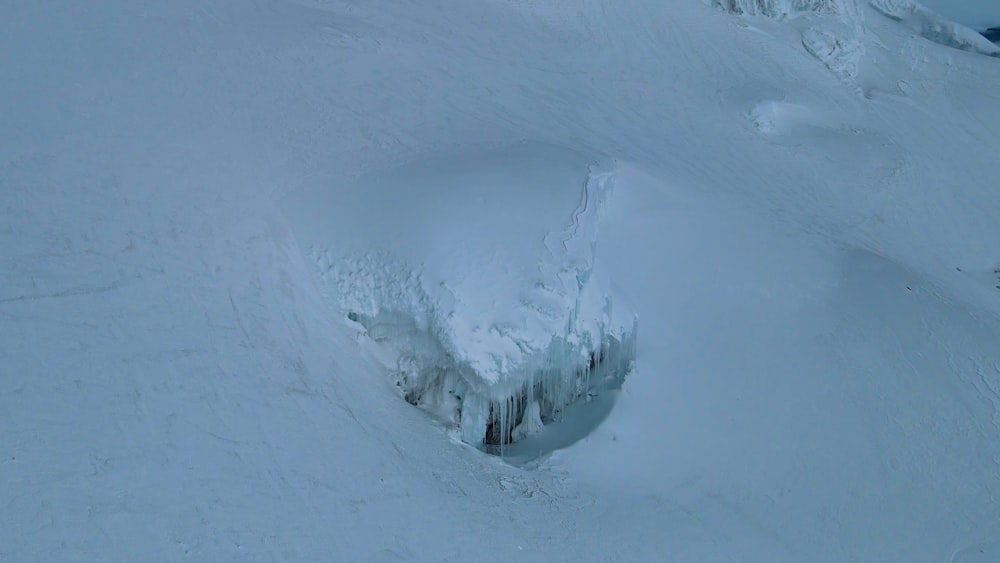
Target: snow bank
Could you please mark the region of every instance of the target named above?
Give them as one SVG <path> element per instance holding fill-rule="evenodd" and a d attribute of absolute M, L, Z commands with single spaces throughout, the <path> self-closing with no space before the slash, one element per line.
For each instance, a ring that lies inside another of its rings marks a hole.
<path fill-rule="evenodd" d="M 899 22 L 931 41 L 955 48 L 996 57 L 1000 57 L 1000 48 L 978 32 L 943 17 L 913 0 L 870 0 L 871 6 L 884 15 Z"/>
<path fill-rule="evenodd" d="M 458 428 L 461 439 L 471 444 L 504 445 L 533 432 L 544 422 L 557 419 L 566 405 L 621 382 L 633 359 L 636 317 L 614 297 L 610 278 L 596 257 L 599 222 L 614 184 L 613 164 L 588 162 L 578 154 L 542 146 L 524 146 L 413 167 L 363 183 L 357 207 L 342 204 L 336 222 L 375 243 L 373 250 L 322 250 L 316 257 L 340 307 L 379 345 L 381 356 L 406 400 L 430 411 Z M 369 197 L 396 202 L 395 210 L 376 218 L 362 215 Z"/>

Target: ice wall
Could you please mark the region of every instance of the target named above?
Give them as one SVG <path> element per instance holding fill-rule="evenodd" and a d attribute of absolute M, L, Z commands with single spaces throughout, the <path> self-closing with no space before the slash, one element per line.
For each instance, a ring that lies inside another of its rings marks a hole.
<path fill-rule="evenodd" d="M 560 418 L 564 406 L 621 383 L 634 357 L 636 316 L 615 296 L 609 273 L 601 266 L 597 250 L 600 219 L 614 187 L 614 164 L 595 162 L 547 146 L 516 148 L 439 163 L 374 181 L 361 188 L 374 197 L 400 204 L 395 211 L 383 204 L 384 216 L 367 218 L 344 212 L 337 220 L 351 223 L 356 234 L 380 228 L 382 232 L 360 237 L 370 242 L 367 250 L 317 250 L 317 259 L 335 302 L 372 342 L 403 398 L 443 419 L 468 444 L 502 446 L 538 430 L 546 422 Z M 358 210 L 376 207 L 359 200 Z"/>

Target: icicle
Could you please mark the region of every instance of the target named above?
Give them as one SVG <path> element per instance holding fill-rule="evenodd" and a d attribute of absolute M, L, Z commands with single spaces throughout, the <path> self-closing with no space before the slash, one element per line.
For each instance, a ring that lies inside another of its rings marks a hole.
<path fill-rule="evenodd" d="M 502 405 L 500 420 L 500 435 L 499 433 L 500 451 L 501 457 L 503 456 L 505 443 L 506 443 L 506 431 L 509 414 L 509 400 L 505 397 L 502 403 Z"/>

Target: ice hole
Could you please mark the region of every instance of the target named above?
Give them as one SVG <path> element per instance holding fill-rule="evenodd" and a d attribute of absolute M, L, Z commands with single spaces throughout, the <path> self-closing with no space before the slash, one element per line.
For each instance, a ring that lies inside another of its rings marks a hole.
<path fill-rule="evenodd" d="M 635 355 L 635 321 L 630 329 L 613 334 L 593 333 L 557 335 L 550 340 L 548 347 L 496 382 L 487 382 L 471 367 L 456 360 L 434 331 L 421 328 L 418 321 L 397 310 L 370 316 L 355 312 L 348 314 L 386 354 L 395 387 L 405 401 L 428 412 L 450 427 L 457 437 L 470 444 L 515 463 L 528 462 L 554 450 L 566 447 L 589 434 L 609 413 L 615 398 L 632 366 Z"/>

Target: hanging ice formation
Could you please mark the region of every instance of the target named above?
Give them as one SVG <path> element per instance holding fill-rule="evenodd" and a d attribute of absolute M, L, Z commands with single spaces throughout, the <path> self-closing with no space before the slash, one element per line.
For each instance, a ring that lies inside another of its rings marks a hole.
<path fill-rule="evenodd" d="M 405 400 L 430 412 L 449 424 L 463 441 L 492 451 L 537 432 L 547 423 L 560 419 L 567 405 L 620 386 L 633 363 L 637 322 L 635 315 L 613 299 L 609 278 L 594 257 L 599 219 L 613 184 L 613 170 L 591 171 L 566 228 L 548 233 L 524 267 L 496 262 L 479 263 L 456 279 L 443 279 L 391 259 L 383 253 L 333 261 L 319 256 L 326 278 L 334 283 L 350 319 L 362 326 L 367 337 L 378 344 L 377 349 Z"/>

